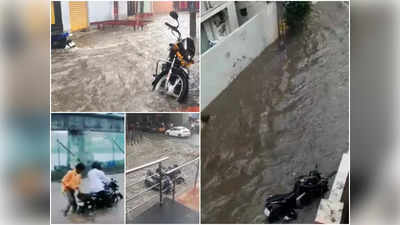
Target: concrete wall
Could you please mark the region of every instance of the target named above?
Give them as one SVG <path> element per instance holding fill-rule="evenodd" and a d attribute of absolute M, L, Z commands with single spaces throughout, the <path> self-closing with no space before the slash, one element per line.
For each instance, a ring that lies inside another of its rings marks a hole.
<path fill-rule="evenodd" d="M 110 20 L 114 19 L 114 1 L 88 1 L 88 15 L 89 23 L 94 22 Z M 69 1 L 61 1 L 62 20 L 64 29 L 65 32 L 70 32 Z M 127 1 L 118 1 L 118 13 L 119 19 L 127 19 Z M 145 2 L 144 9 L 145 7 L 145 12 L 151 10 L 151 2 Z"/>
<path fill-rule="evenodd" d="M 173 2 L 165 2 L 155 1 L 157 2 L 153 2 L 153 9 L 155 14 L 168 13 L 173 10 Z"/>
<path fill-rule="evenodd" d="M 70 25 L 69 8 L 69 2 L 65 1 L 62 1 L 60 2 L 61 6 L 62 20 L 64 32 L 70 32 Z"/>
<path fill-rule="evenodd" d="M 127 6 L 127 1 L 119 1 L 118 4 L 118 15 L 120 20 L 123 20 L 128 18 L 127 9 L 128 11 Z"/>
<path fill-rule="evenodd" d="M 238 19 L 236 13 L 235 2 L 223 2 L 222 4 L 219 2 L 202 2 L 204 6 L 205 3 L 210 4 L 215 3 L 211 9 L 207 10 L 207 12 L 202 12 L 201 35 L 201 43 L 202 41 L 201 49 L 201 53 L 206 52 L 211 46 L 208 41 L 217 42 L 227 36 L 239 26 Z M 224 23 L 225 29 L 220 30 L 215 24 L 220 24 L 217 26 L 221 27 L 220 20 L 217 14 L 220 13 L 224 13 L 226 21 Z M 219 32 L 223 30 L 225 32 Z"/>
<path fill-rule="evenodd" d="M 94 22 L 102 21 L 111 20 L 114 18 L 113 13 L 113 4 L 114 4 L 111 0 L 110 2 L 106 1 L 99 1 L 93 2 L 95 1 L 89 1 L 88 4 L 88 9 L 89 23 Z"/>
<path fill-rule="evenodd" d="M 152 13 L 153 11 L 153 2 L 149 1 L 145 1 L 144 3 L 143 12 L 146 13 Z"/>
<path fill-rule="evenodd" d="M 201 111 L 214 99 L 238 76 L 240 72 L 250 64 L 252 60 L 258 56 L 265 48 L 278 38 L 277 18 L 276 3 L 270 3 L 258 14 L 246 22 L 213 47 L 201 55 L 202 76 L 201 89 Z"/>
<path fill-rule="evenodd" d="M 241 25 L 250 19 L 257 14 L 267 6 L 267 3 L 263 1 L 262 2 L 258 2 L 250 1 L 251 2 L 245 1 L 237 1 L 239 2 L 235 2 L 237 16 L 239 24 L 239 26 Z M 241 9 L 245 9 L 247 10 L 247 14 L 246 16 L 242 16 L 240 12 Z"/>

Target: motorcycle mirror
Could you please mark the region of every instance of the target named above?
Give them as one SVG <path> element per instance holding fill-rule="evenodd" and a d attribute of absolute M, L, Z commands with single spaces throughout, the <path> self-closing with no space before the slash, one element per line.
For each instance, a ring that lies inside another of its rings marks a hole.
<path fill-rule="evenodd" d="M 178 19 L 178 15 L 175 11 L 171 11 L 169 15 L 174 19 L 177 20 Z"/>

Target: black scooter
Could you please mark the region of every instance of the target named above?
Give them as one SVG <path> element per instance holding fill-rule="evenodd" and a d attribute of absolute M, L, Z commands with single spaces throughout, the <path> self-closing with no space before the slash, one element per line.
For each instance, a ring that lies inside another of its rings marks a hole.
<path fill-rule="evenodd" d="M 290 192 L 285 194 L 281 194 L 268 197 L 265 201 L 265 205 L 264 214 L 268 217 L 268 221 L 272 223 L 281 220 L 287 221 L 297 219 L 297 213 L 294 209 L 299 209 L 311 203 L 315 199 L 320 198 L 329 190 L 328 185 L 329 178 L 333 176 L 336 172 L 336 171 L 327 176 L 322 176 L 321 173 L 316 170 L 313 170 L 308 173 L 310 174 L 297 177 L 295 183 L 294 189 Z"/>

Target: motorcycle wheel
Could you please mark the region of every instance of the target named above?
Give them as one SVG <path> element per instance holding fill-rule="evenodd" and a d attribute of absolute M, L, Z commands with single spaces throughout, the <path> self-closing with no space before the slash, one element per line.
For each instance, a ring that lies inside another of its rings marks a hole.
<path fill-rule="evenodd" d="M 279 220 L 284 217 L 284 211 L 283 207 L 277 205 L 273 205 L 275 206 L 265 208 L 264 211 L 264 213 L 267 217 L 269 222 L 272 223 L 273 223 Z"/>
<path fill-rule="evenodd" d="M 120 200 L 117 194 L 116 193 L 113 197 L 113 205 L 116 205 L 119 201 Z"/>
<path fill-rule="evenodd" d="M 174 96 L 177 100 L 180 104 L 181 103 L 186 99 L 188 92 L 188 86 L 189 86 L 187 78 L 182 74 L 180 73 L 174 73 L 172 74 L 171 75 L 170 82 L 173 81 L 175 86 L 173 92 Z M 165 85 L 167 77 L 165 73 L 160 73 L 155 79 L 153 83 L 153 91 L 156 90 L 162 93 L 165 93 Z"/>

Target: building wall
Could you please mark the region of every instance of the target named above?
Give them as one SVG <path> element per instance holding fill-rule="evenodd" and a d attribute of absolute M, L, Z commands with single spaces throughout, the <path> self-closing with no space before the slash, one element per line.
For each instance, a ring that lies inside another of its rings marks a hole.
<path fill-rule="evenodd" d="M 69 2 L 67 1 L 61 1 L 61 8 L 62 20 L 64 32 L 70 32 L 70 26 L 69 9 Z"/>
<path fill-rule="evenodd" d="M 102 21 L 111 20 L 114 18 L 113 13 L 113 6 L 114 2 L 110 1 L 109 2 L 105 1 L 89 1 L 88 3 L 89 19 L 89 23 L 94 22 Z"/>
<path fill-rule="evenodd" d="M 52 2 L 51 3 L 51 31 L 52 35 L 54 34 L 58 34 L 64 32 L 62 20 L 62 18 L 61 3 L 58 1 L 54 1 Z"/>
<path fill-rule="evenodd" d="M 201 55 L 202 69 L 202 77 L 201 88 L 202 92 L 201 101 L 202 110 L 226 88 L 251 62 L 255 58 L 269 45 L 278 38 L 277 18 L 276 3 L 270 3 L 255 16 L 243 24 L 214 46 Z"/>
<path fill-rule="evenodd" d="M 114 19 L 114 1 L 88 1 L 88 15 L 89 23 L 94 22 L 110 20 Z M 70 26 L 69 5 L 67 1 L 61 1 L 62 21 L 63 21 L 64 31 L 70 32 Z M 127 19 L 127 1 L 119 1 L 118 4 L 118 13 L 119 19 Z M 147 5 L 151 5 L 151 3 L 145 3 L 145 9 Z"/>
<path fill-rule="evenodd" d="M 239 2 L 235 2 L 237 18 L 238 18 L 239 26 L 241 25 L 260 12 L 260 11 L 265 9 L 267 5 L 267 3 L 263 1 L 259 2 L 255 2 L 251 1 L 252 2 L 244 1 L 237 1 Z M 247 15 L 242 15 L 241 12 L 242 9 L 247 11 Z"/>
<path fill-rule="evenodd" d="M 144 5 L 143 10 L 144 13 L 152 13 L 153 11 L 153 2 L 149 1 L 144 1 Z"/>
<path fill-rule="evenodd" d="M 156 14 L 168 13 L 173 10 L 173 3 L 172 1 L 166 2 L 155 1 L 154 3 L 153 1 L 153 12 Z"/>
<path fill-rule="evenodd" d="M 120 20 L 124 20 L 128 18 L 127 11 L 128 11 L 127 6 L 127 1 L 119 1 L 118 4 L 118 15 Z"/>
<path fill-rule="evenodd" d="M 238 19 L 236 13 L 236 8 L 234 2 L 210 2 L 202 2 L 202 9 L 205 10 L 201 12 L 202 16 L 201 17 L 202 22 L 201 25 L 201 53 L 203 53 L 213 46 L 211 43 L 216 43 L 227 36 L 232 32 L 239 26 Z"/>

